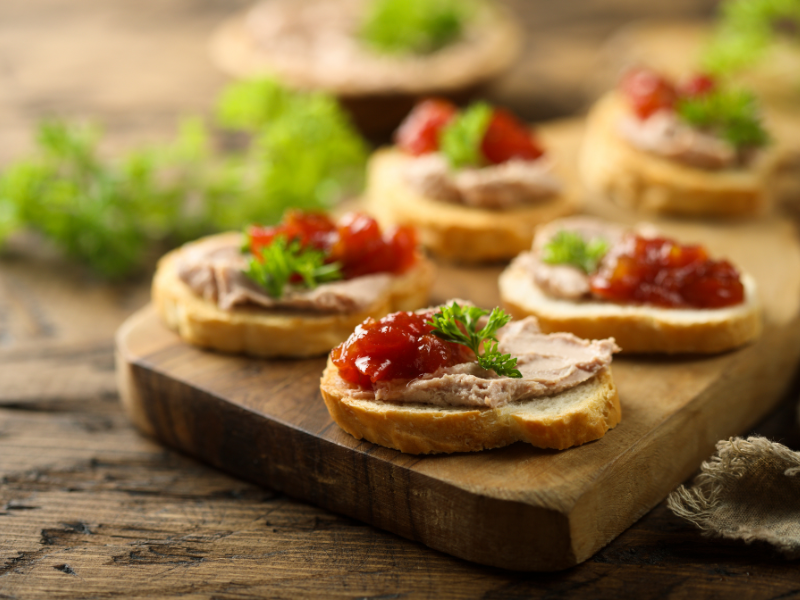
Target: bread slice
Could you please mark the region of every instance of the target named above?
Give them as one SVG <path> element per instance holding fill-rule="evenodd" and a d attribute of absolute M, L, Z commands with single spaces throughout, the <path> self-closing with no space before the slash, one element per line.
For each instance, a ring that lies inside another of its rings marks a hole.
<path fill-rule="evenodd" d="M 344 430 L 355 437 L 411 454 L 466 452 L 501 447 L 520 441 L 542 448 L 564 449 L 598 439 L 619 423 L 621 416 L 620 401 L 608 366 L 590 379 L 573 388 L 552 396 L 519 401 L 497 408 L 474 408 L 444 407 L 420 404 L 398 404 L 352 398 L 351 394 L 355 388 L 340 377 L 336 366 L 329 360 L 321 381 L 321 393 L 333 420 Z"/>
<path fill-rule="evenodd" d="M 523 43 L 522 30 L 511 14 L 495 2 L 478 2 L 478 13 L 468 26 L 462 40 L 430 54 L 393 56 L 359 49 L 361 44 L 347 43 L 347 38 L 370 3 L 359 0 L 314 0 L 262 0 L 227 19 L 213 33 L 208 46 L 212 61 L 227 74 L 237 78 L 272 76 L 294 89 L 323 91 L 334 95 L 353 118 L 356 125 L 367 135 L 381 139 L 388 137 L 421 97 L 440 96 L 463 102 L 480 94 L 480 87 L 506 70 L 520 53 Z M 275 36 L 282 36 L 280 23 L 293 23 L 288 38 L 294 33 L 295 43 L 283 44 L 283 52 L 274 45 Z M 258 20 L 273 22 L 272 32 L 258 33 Z M 296 14 L 312 15 L 317 22 L 304 28 L 304 20 Z M 337 13 L 333 19 L 326 18 L 330 10 Z M 297 44 L 299 28 L 299 38 L 310 42 Z M 351 31 L 341 31 L 343 22 Z M 343 49 L 341 38 L 346 38 Z"/>
<path fill-rule="evenodd" d="M 699 217 L 744 217 L 767 212 L 771 206 L 771 197 L 768 192 L 767 179 L 772 166 L 772 158 L 769 154 L 762 156 L 747 169 L 730 169 L 714 171 L 695 168 L 638 149 L 627 142 L 617 131 L 618 123 L 626 111 L 621 94 L 612 91 L 598 101 L 588 116 L 585 136 L 579 158 L 581 175 L 588 190 L 607 196 L 622 206 L 647 212 Z"/>
<path fill-rule="evenodd" d="M 389 148 L 376 151 L 369 161 L 367 173 L 367 208 L 383 225 L 394 224 L 412 225 L 417 229 L 421 243 L 439 257 L 457 262 L 472 263 L 508 260 L 531 246 L 534 228 L 539 224 L 577 212 L 580 206 L 576 195 L 564 194 L 537 204 L 502 210 L 488 210 L 444 202 L 422 196 L 409 187 L 404 178 L 405 168 L 411 158 L 397 149 Z"/>
<path fill-rule="evenodd" d="M 198 296 L 178 277 L 176 266 L 181 250 L 177 249 L 164 256 L 159 262 L 152 286 L 152 300 L 163 322 L 186 342 L 203 347 L 226 352 L 239 353 L 262 357 L 305 357 L 322 355 L 348 338 L 358 324 L 370 316 L 378 318 L 395 311 L 416 309 L 427 305 L 429 291 L 433 281 L 435 268 L 431 262 L 420 255 L 415 265 L 408 271 L 393 278 L 390 288 L 371 305 L 355 313 L 341 314 L 316 314 L 302 311 L 270 310 L 258 307 L 238 307 L 231 310 L 220 309 L 217 305 Z"/>
<path fill-rule="evenodd" d="M 749 275 L 743 274 L 742 279 L 745 290 L 744 304 L 718 309 L 681 309 L 636 305 L 626 305 L 593 301 L 573 301 L 553 298 L 545 294 L 536 284 L 520 259 L 516 259 L 500 276 L 499 285 L 503 306 L 516 319 L 532 315 L 537 317 L 542 331 L 546 333 L 565 331 L 587 339 L 599 339 L 613 337 L 623 352 L 650 353 L 716 353 L 741 346 L 756 338 L 761 333 L 762 325 L 755 283 Z"/>
<path fill-rule="evenodd" d="M 390 55 L 372 51 L 358 44 L 342 44 L 339 39 L 352 35 L 352 27 L 364 13 L 365 3 L 360 0 L 339 1 L 333 7 L 328 0 L 262 0 L 224 21 L 213 33 L 209 46 L 212 61 L 227 74 L 239 78 L 269 75 L 277 77 L 292 88 L 323 91 L 345 97 L 409 95 L 417 98 L 435 93 L 446 94 L 487 81 L 505 70 L 519 54 L 522 44 L 522 31 L 512 14 L 494 2 L 478 2 L 478 12 L 468 25 L 463 38 L 435 52 L 423 55 Z M 258 21 L 267 22 L 293 21 L 293 29 L 282 28 L 279 22 L 259 38 Z M 299 29 L 301 39 L 305 35 L 312 43 L 274 45 L 278 37 L 296 37 Z M 335 52 L 320 53 L 315 38 L 338 41 Z M 330 11 L 337 13 L 332 21 L 319 23 Z M 316 22 L 308 22 L 309 14 Z"/>

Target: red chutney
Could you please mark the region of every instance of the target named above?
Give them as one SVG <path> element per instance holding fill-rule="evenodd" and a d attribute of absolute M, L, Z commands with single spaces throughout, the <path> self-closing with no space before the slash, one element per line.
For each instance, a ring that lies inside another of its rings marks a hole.
<path fill-rule="evenodd" d="M 720 308 L 741 303 L 744 299 L 744 288 L 737 271 L 727 260 L 710 260 L 704 247 L 697 245 L 682 246 L 667 238 L 645 238 L 629 234 L 610 251 L 598 272 L 590 277 L 591 292 L 596 296 L 617 303 L 644 303 L 665 307 L 688 308 Z"/>
<path fill-rule="evenodd" d="M 621 85 L 622 91 L 634 112 L 640 119 L 644 120 L 660 110 L 672 110 L 678 99 L 678 93 L 674 86 L 671 82 L 654 71 L 644 68 L 638 68 L 630 71 L 624 76 Z"/>
<path fill-rule="evenodd" d="M 717 84 L 715 80 L 712 76 L 705 74 L 695 74 L 682 83 L 679 88 L 680 97 L 693 98 L 700 97 L 708 94 L 712 92 L 717 88 Z"/>
<path fill-rule="evenodd" d="M 437 151 L 439 146 L 439 135 L 444 126 L 458 113 L 458 108 L 452 103 L 443 99 L 431 98 L 418 103 L 401 124 L 395 134 L 395 141 L 398 147 L 413 156 L 417 156 Z"/>
<path fill-rule="evenodd" d="M 400 126 L 395 135 L 395 142 L 400 149 L 414 156 L 418 156 L 438 151 L 440 134 L 444 128 L 458 113 L 458 108 L 448 101 L 440 99 L 428 99 L 416 105 Z M 493 111 L 481 144 L 481 151 L 488 164 L 500 164 L 512 159 L 534 160 L 543 155 L 544 151 L 527 127 L 508 111 L 496 108 Z"/>
<path fill-rule="evenodd" d="M 345 279 L 383 272 L 399 274 L 409 269 L 416 261 L 416 236 L 413 228 L 406 226 L 396 227 L 383 233 L 374 218 L 358 213 L 348 213 L 337 224 L 324 214 L 293 210 L 287 212 L 282 223 L 274 227 L 250 226 L 247 231 L 251 252 L 256 256 L 280 234 L 290 240 L 299 240 L 302 246 L 315 248 L 326 253 L 326 263 L 339 262 Z"/>
<path fill-rule="evenodd" d="M 499 164 L 515 158 L 523 160 L 535 160 L 544 154 L 544 150 L 533 137 L 530 131 L 511 113 L 502 109 L 495 109 L 488 126 L 481 145 L 481 151 L 488 161 L 493 164 Z"/>
<path fill-rule="evenodd" d="M 623 78 L 620 87 L 633 111 L 641 120 L 645 120 L 655 113 L 661 110 L 673 110 L 680 99 L 685 98 L 695 98 L 708 94 L 716 89 L 716 81 L 708 74 L 696 74 L 677 86 L 672 82 L 655 71 L 645 68 L 636 68 L 627 72 Z"/>
<path fill-rule="evenodd" d="M 369 318 L 359 325 L 347 341 L 333 349 L 331 354 L 332 362 L 337 366 L 340 376 L 346 381 L 366 389 L 373 389 L 373 383 L 398 379 L 412 379 L 426 373 L 432 373 L 441 368 L 475 360 L 475 354 L 464 345 L 444 341 L 429 332 L 434 328 L 426 323 L 433 317 L 434 311 L 427 311 L 420 314 L 409 312 L 399 312 L 391 314 L 377 321 Z"/>

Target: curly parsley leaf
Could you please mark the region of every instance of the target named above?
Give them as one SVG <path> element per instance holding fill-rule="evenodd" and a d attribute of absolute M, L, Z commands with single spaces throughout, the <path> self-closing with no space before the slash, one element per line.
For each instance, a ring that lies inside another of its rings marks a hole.
<path fill-rule="evenodd" d="M 462 111 L 445 126 L 440 136 L 440 151 L 447 159 L 452 168 L 457 169 L 472 166 L 479 166 L 485 162 L 481 148 L 481 144 L 489 124 L 492 114 L 492 109 L 487 103 L 479 102 L 472 105 Z"/>
<path fill-rule="evenodd" d="M 694 127 L 711 131 L 737 148 L 758 148 L 768 143 L 769 137 L 761 122 L 757 102 L 754 95 L 742 90 L 716 90 L 694 98 L 683 98 L 677 103 L 676 110 L 679 117 Z"/>
<path fill-rule="evenodd" d="M 773 44 L 784 38 L 798 40 L 800 28 L 800 0 L 728 0 L 721 4 L 721 13 L 718 25 L 710 43 L 705 50 L 702 63 L 705 70 L 718 75 L 731 73 L 747 67 L 761 59 Z"/>
<path fill-rule="evenodd" d="M 433 52 L 461 38 L 467 22 L 475 11 L 472 3 L 464 0 L 372 0 L 359 31 L 359 37 L 368 46 L 379 52 L 387 54 L 425 54 Z"/>
<path fill-rule="evenodd" d="M 295 275 L 299 275 L 305 287 L 312 289 L 321 283 L 339 280 L 343 277 L 340 265 L 336 263 L 325 264 L 325 253 L 319 250 L 308 248 L 303 248 L 298 240 L 287 241 L 286 236 L 277 236 L 270 244 L 261 249 L 259 257 L 251 257 L 244 274 L 264 288 L 271 297 L 279 298 L 283 295 L 285 287 Z"/>
<path fill-rule="evenodd" d="M 497 331 L 511 320 L 511 317 L 499 308 L 495 308 L 490 312 L 474 306 L 461 306 L 454 301 L 450 306 L 443 306 L 440 311 L 433 315 L 432 321 L 427 323 L 435 328 L 430 332 L 443 340 L 460 344 L 469 348 L 475 353 L 477 361 L 482 368 L 495 371 L 496 375 L 517 378 L 523 377 L 516 367 L 517 359 L 507 354 L 501 354 L 498 349 Z M 482 329 L 477 330 L 479 318 L 488 314 L 488 321 Z M 483 353 L 479 352 L 483 345 Z"/>
<path fill-rule="evenodd" d="M 250 131 L 251 139 L 245 154 L 237 165 L 240 184 L 236 202 L 218 205 L 214 220 L 224 228 L 238 228 L 245 222 L 273 223 L 278 221 L 287 208 L 293 207 L 310 210 L 324 210 L 349 193 L 357 192 L 363 184 L 363 175 L 368 149 L 335 99 L 325 94 L 289 91 L 270 79 L 232 84 L 219 104 L 217 112 L 222 124 Z"/>
<path fill-rule="evenodd" d="M 94 128 L 56 120 L 42 122 L 38 129 L 36 150 L 32 156 L 15 161 L 0 173 L 0 240 L 23 228 L 37 230 L 67 254 L 109 279 L 130 275 L 156 250 L 223 229 L 237 229 L 247 222 L 276 223 L 287 207 L 323 210 L 344 196 L 359 191 L 368 150 L 335 100 L 322 94 L 291 91 L 271 79 L 235 83 L 223 92 L 218 117 L 223 126 L 242 130 L 248 142 L 224 153 L 216 148 L 208 127 L 202 119 L 186 119 L 180 126 L 178 135 L 169 143 L 132 150 L 113 160 L 100 153 L 100 132 Z"/>
<path fill-rule="evenodd" d="M 553 237 L 542 249 L 542 261 L 549 264 L 569 264 L 576 267 L 585 273 L 589 274 L 594 272 L 609 249 L 609 245 L 607 241 L 601 238 L 595 238 L 587 242 L 585 238 L 577 232 L 565 230 L 560 230 Z"/>
<path fill-rule="evenodd" d="M 171 191 L 168 185 L 157 182 L 156 168 L 166 161 L 166 157 L 151 151 L 141 151 L 131 154 L 125 162 L 115 163 L 102 159 L 97 149 L 100 132 L 90 127 L 69 125 L 59 121 L 44 121 L 39 125 L 37 137 L 38 154 L 12 164 L 0 175 L 0 214 L 9 215 L 12 226 L 33 228 L 48 238 L 67 255 L 86 264 L 104 277 L 117 278 L 127 274 L 139 265 L 153 238 L 160 238 L 165 226 L 176 218 L 174 203 L 167 201 Z"/>
<path fill-rule="evenodd" d="M 279 118 L 289 110 L 292 102 L 302 97 L 302 93 L 291 91 L 273 79 L 265 78 L 238 81 L 230 84 L 224 89 L 217 100 L 216 115 L 220 124 L 228 128 L 248 131 L 264 126 L 274 119 Z"/>

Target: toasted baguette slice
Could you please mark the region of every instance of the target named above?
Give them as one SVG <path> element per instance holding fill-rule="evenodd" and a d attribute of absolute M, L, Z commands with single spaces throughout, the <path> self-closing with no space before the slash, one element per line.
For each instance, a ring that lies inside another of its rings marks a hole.
<path fill-rule="evenodd" d="M 581 174 L 585 185 L 590 191 L 607 196 L 622 206 L 647 212 L 699 217 L 742 217 L 760 214 L 769 210 L 771 203 L 766 180 L 771 167 L 772 157 L 762 156 L 746 169 L 728 169 L 716 171 L 695 168 L 638 149 L 628 143 L 617 131 L 618 123 L 626 111 L 619 93 L 613 92 L 600 99 L 588 115 L 585 136 L 579 158 Z"/>
<path fill-rule="evenodd" d="M 501 6 L 489 1 L 475 3 L 478 13 L 471 19 L 461 40 L 430 54 L 394 56 L 370 51 L 353 39 L 344 45 L 320 41 L 352 37 L 355 33 L 354 26 L 361 21 L 368 3 L 359 0 L 349 1 L 307 0 L 262 0 L 224 21 L 213 33 L 209 45 L 211 60 L 227 74 L 237 78 L 273 76 L 293 89 L 314 90 L 334 94 L 363 132 L 384 138 L 393 131 L 421 96 L 439 96 L 464 101 L 479 94 L 480 86 L 505 71 L 520 53 L 523 40 L 521 28 L 511 14 Z M 275 44 L 280 38 L 295 37 L 304 29 L 300 36 L 310 42 L 305 44 Z M 291 23 L 291 27 L 272 26 L 259 34 L 258 22 Z M 339 51 L 322 53 L 313 48 L 333 48 Z M 303 15 L 313 15 L 315 22 L 310 24 Z M 336 19 L 326 18 L 329 11 L 335 11 Z"/>
<path fill-rule="evenodd" d="M 222 311 L 217 305 L 198 296 L 177 276 L 176 262 L 180 253 L 180 248 L 167 254 L 160 261 L 152 284 L 152 299 L 163 322 L 186 342 L 203 347 L 231 353 L 240 353 L 262 357 L 306 357 L 324 354 L 348 338 L 358 324 L 370 316 L 378 318 L 395 311 L 416 309 L 426 305 L 435 270 L 431 262 L 420 255 L 415 266 L 405 273 L 393 278 L 390 288 L 376 302 L 359 312 L 346 314 L 316 314 L 308 312 L 245 307 Z"/>
<path fill-rule="evenodd" d="M 573 301 L 553 298 L 545 294 L 535 283 L 529 272 L 516 260 L 500 275 L 499 286 L 504 308 L 517 319 L 532 315 L 537 317 L 542 331 L 546 333 L 565 331 L 587 339 L 598 339 L 613 337 L 623 352 L 650 353 L 716 353 L 741 346 L 756 338 L 760 334 L 762 326 L 755 282 L 749 275 L 743 274 L 742 279 L 745 289 L 745 302 L 740 305 L 717 309 L 678 309 L 636 305 L 625 305 L 593 301 Z"/>
<path fill-rule="evenodd" d="M 576 195 L 564 194 L 538 204 L 503 210 L 488 210 L 443 202 L 422 196 L 409 187 L 404 179 L 405 167 L 410 158 L 397 149 L 381 149 L 374 153 L 369 162 L 367 174 L 367 208 L 384 224 L 404 224 L 416 227 L 422 244 L 443 259 L 467 263 L 489 262 L 510 259 L 531 246 L 534 228 L 538 225 L 577 212 L 579 205 Z"/>
<path fill-rule="evenodd" d="M 329 360 L 321 381 L 321 392 L 333 420 L 344 430 L 355 437 L 411 454 L 466 452 L 502 447 L 518 441 L 526 442 L 541 448 L 564 449 L 598 439 L 619 423 L 621 416 L 620 401 L 608 366 L 590 379 L 575 387 L 555 395 L 514 402 L 499 408 L 474 408 L 444 407 L 421 404 L 398 404 L 351 398 L 353 386 L 342 379 L 336 366 Z"/>

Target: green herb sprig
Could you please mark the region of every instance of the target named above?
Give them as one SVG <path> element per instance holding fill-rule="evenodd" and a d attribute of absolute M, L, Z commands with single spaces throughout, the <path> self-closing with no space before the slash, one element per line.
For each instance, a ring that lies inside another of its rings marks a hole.
<path fill-rule="evenodd" d="M 239 178 L 235 197 L 215 205 L 214 221 L 222 229 L 237 229 L 247 222 L 277 223 L 287 208 L 298 208 L 308 210 L 327 210 L 344 197 L 361 189 L 367 154 L 367 144 L 358 134 L 335 99 L 325 94 L 292 91 L 270 79 L 258 79 L 231 84 L 224 92 L 218 106 L 217 115 L 223 126 L 243 131 L 250 136 L 250 143 L 242 155 L 233 159 Z"/>
<path fill-rule="evenodd" d="M 729 74 L 750 66 L 762 58 L 773 44 L 784 38 L 800 42 L 800 0 L 727 0 L 721 3 L 721 12 L 716 30 L 702 57 L 703 68 L 709 72 L 719 75 Z"/>
<path fill-rule="evenodd" d="M 213 131 L 204 119 L 184 119 L 175 138 L 158 146 L 138 148 L 111 160 L 99 150 L 102 141 L 99 129 L 55 119 L 39 124 L 34 155 L 13 162 L 0 172 L 0 246 L 8 235 L 23 229 L 36 230 L 71 258 L 83 263 L 102 276 L 113 279 L 125 277 L 138 270 L 155 252 L 214 231 L 236 229 L 249 222 L 277 223 L 288 206 L 323 211 L 347 194 L 359 192 L 368 149 L 334 99 L 326 95 L 292 91 L 273 80 L 263 79 L 236 83 L 223 90 L 217 112 L 217 120 L 223 128 L 242 131 L 238 145 L 222 152 Z"/>
<path fill-rule="evenodd" d="M 191 149 L 194 123 L 186 122 L 174 143 L 157 148 L 141 148 L 116 161 L 103 158 L 98 149 L 100 134 L 98 129 L 83 125 L 69 125 L 61 121 L 42 121 L 37 130 L 37 153 L 32 157 L 12 163 L 0 175 L 0 230 L 0 244 L 7 235 L 24 228 L 36 230 L 62 250 L 68 256 L 86 264 L 102 276 L 113 279 L 127 275 L 138 267 L 155 242 L 171 237 L 180 240 L 195 233 L 195 215 L 182 214 L 186 190 L 193 187 L 196 159 Z"/>
<path fill-rule="evenodd" d="M 310 248 L 303 248 L 298 240 L 287 241 L 286 237 L 281 235 L 276 237 L 272 242 L 260 250 L 259 257 L 250 257 L 245 275 L 263 287 L 272 298 L 282 298 L 286 286 L 294 275 L 299 275 L 306 288 L 313 289 L 322 283 L 343 279 L 341 267 L 338 263 L 325 264 L 325 255 L 322 251 Z"/>
<path fill-rule="evenodd" d="M 501 354 L 498 349 L 497 330 L 509 322 L 512 318 L 499 308 L 495 308 L 490 312 L 474 306 L 461 306 L 454 301 L 450 306 L 443 306 L 440 311 L 433 315 L 432 320 L 427 323 L 435 328 L 430 332 L 443 340 L 460 344 L 469 348 L 474 352 L 481 367 L 488 370 L 493 370 L 497 375 L 521 379 L 522 375 L 516 368 L 517 358 L 513 358 L 508 354 Z M 482 329 L 477 330 L 478 320 L 488 314 L 488 321 Z M 483 353 L 479 352 L 483 345 Z"/>
<path fill-rule="evenodd" d="M 447 159 L 453 170 L 471 166 L 481 166 L 485 161 L 481 148 L 481 144 L 490 121 L 493 109 L 486 103 L 480 102 L 471 105 L 461 112 L 444 127 L 440 136 L 440 151 Z"/>
<path fill-rule="evenodd" d="M 359 31 L 360 39 L 368 46 L 378 52 L 388 54 L 429 54 L 459 39 L 462 35 L 466 24 L 474 12 L 474 6 L 468 0 L 372 0 Z"/>
<path fill-rule="evenodd" d="M 758 148 L 768 143 L 769 136 L 762 124 L 755 95 L 746 91 L 720 89 L 692 98 L 683 98 L 677 103 L 676 110 L 679 117 L 694 127 L 711 131 L 737 148 Z"/>
<path fill-rule="evenodd" d="M 595 238 L 587 242 L 587 240 L 577 232 L 565 230 L 560 230 L 553 237 L 542 249 L 542 261 L 549 264 L 570 264 L 588 274 L 593 273 L 597 268 L 599 263 L 608 251 L 609 245 L 607 241 L 601 238 Z"/>

